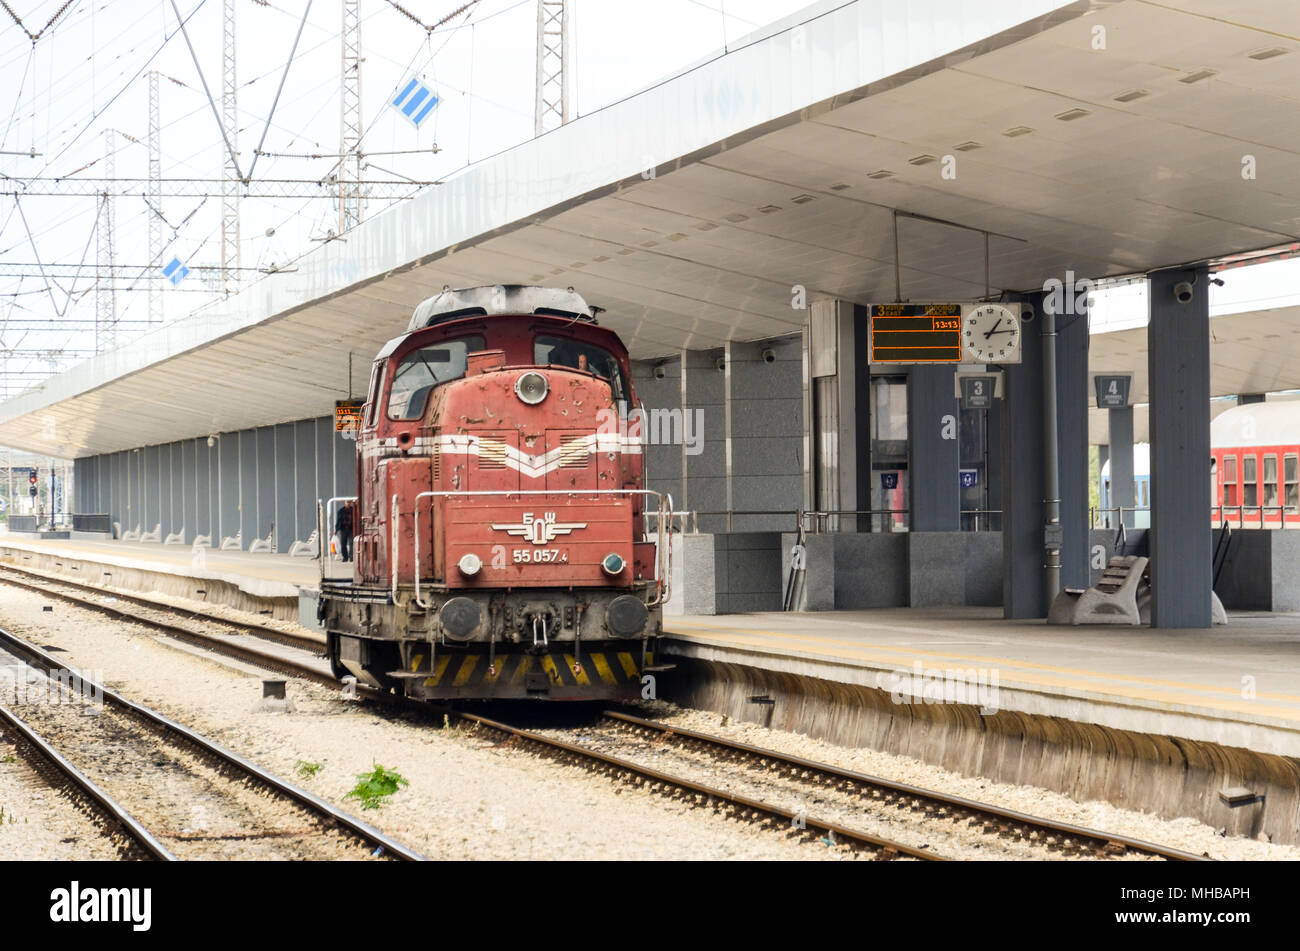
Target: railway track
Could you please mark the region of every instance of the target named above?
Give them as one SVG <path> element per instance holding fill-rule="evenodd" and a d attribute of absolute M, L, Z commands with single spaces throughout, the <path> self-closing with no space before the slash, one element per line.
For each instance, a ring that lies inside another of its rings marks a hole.
<path fill-rule="evenodd" d="M 1053 855 L 1109 859 L 1144 858 L 1199 862 L 1207 857 L 1096 830 L 1052 821 L 979 802 L 873 777 L 715 736 L 661 724 L 618 711 L 604 711 L 602 721 L 623 732 L 640 735 L 791 780 L 816 799 L 815 792 L 829 790 L 875 807 L 940 822 L 978 827 L 994 839 L 1014 840 Z M 357 693 L 371 700 L 429 711 L 499 734 L 511 742 L 669 795 L 739 817 L 796 830 L 884 858 L 943 859 L 933 851 L 864 832 L 759 798 L 744 795 L 555 737 L 456 709 L 413 704 L 362 686 Z M 13 581 L 8 565 L 0 569 L 0 579 L 159 630 L 163 633 L 270 670 L 333 687 L 339 682 L 316 658 L 296 658 L 233 642 L 230 636 L 156 617 L 151 611 L 133 612 L 95 600 L 90 594 L 104 592 L 91 586 L 67 585 L 25 572 L 26 580 Z M 218 625 L 237 630 L 244 625 L 221 620 Z M 89 588 L 86 595 L 75 594 L 65 588 Z M 248 633 L 260 637 L 256 624 Z"/>
<path fill-rule="evenodd" d="M 776 780 L 800 792 L 805 799 L 834 799 L 889 812 L 926 823 L 930 833 L 935 823 L 971 826 L 998 839 L 1011 841 L 1055 856 L 1109 859 L 1147 858 L 1174 861 L 1206 861 L 1206 857 L 1152 843 L 1034 816 L 968 799 L 884 779 L 709 734 L 652 721 L 620 711 L 604 711 L 601 720 L 612 732 L 646 739 L 656 746 L 671 746 L 737 773 L 749 773 L 761 783 Z"/>
<path fill-rule="evenodd" d="M 23 742 L 31 746 L 121 828 L 123 833 L 153 858 L 219 858 L 306 859 L 377 857 L 416 861 L 422 857 L 371 826 L 230 751 L 198 733 L 103 686 L 95 684 L 88 692 L 78 676 L 69 676 L 57 657 L 1 629 L 0 649 L 47 677 L 54 677 L 57 685 L 40 684 L 51 700 L 73 688 L 83 702 L 38 702 L 24 705 L 24 718 L 5 708 L 4 719 Z M 90 708 L 84 702 L 88 694 L 103 706 Z"/>

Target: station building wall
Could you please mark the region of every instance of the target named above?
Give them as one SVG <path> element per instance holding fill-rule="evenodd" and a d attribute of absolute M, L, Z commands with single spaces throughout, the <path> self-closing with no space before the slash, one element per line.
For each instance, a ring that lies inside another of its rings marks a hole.
<path fill-rule="evenodd" d="M 316 525 L 316 500 L 356 494 L 355 443 L 335 432 L 332 417 L 320 417 L 242 431 L 218 433 L 210 447 L 206 436 L 75 460 L 75 509 L 83 513 L 106 513 L 126 532 L 140 526 L 146 533 L 159 524 L 162 536 L 182 531 L 188 544 L 198 535 L 211 535 L 214 547 L 224 538 L 242 531 L 242 547 L 246 549 L 254 538 L 272 536 L 276 551 L 287 552 L 294 540 L 306 540 Z"/>

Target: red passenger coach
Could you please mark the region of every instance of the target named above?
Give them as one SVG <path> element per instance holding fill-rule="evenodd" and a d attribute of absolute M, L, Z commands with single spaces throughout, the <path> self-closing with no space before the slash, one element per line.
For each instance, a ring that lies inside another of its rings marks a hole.
<path fill-rule="evenodd" d="M 1275 401 L 1240 405 L 1221 413 L 1211 423 L 1212 467 L 1212 514 L 1216 525 L 1226 521 L 1243 527 L 1300 528 L 1300 403 L 1293 401 Z"/>
<path fill-rule="evenodd" d="M 573 291 L 511 285 L 446 291 L 418 305 L 406 334 L 387 343 L 374 362 L 357 441 L 358 498 L 334 500 L 322 507 L 322 538 L 334 531 L 339 507 L 349 508 L 355 533 L 351 579 L 334 578 L 338 562 L 324 558 L 320 611 L 328 636 L 328 654 L 336 674 L 421 699 L 483 698 L 612 699 L 640 696 L 644 672 L 653 665 L 668 577 L 666 531 L 671 500 L 644 489 L 640 439 L 620 424 L 636 406 L 626 349 L 614 333 L 597 325 L 592 309 Z"/>

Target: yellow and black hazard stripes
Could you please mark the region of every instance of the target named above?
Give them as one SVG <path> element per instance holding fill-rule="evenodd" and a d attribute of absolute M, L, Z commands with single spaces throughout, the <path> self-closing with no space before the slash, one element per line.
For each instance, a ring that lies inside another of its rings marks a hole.
<path fill-rule="evenodd" d="M 408 693 L 429 697 L 518 697 L 559 693 L 565 696 L 580 696 L 588 690 L 594 698 L 640 690 L 641 681 L 641 653 L 639 645 L 632 650 L 593 649 L 575 653 L 569 644 L 569 650 L 535 654 L 498 652 L 490 663 L 487 651 L 459 652 L 439 651 L 430 670 L 428 654 L 412 654 L 409 670 L 415 674 L 427 673 L 408 680 Z M 653 655 L 647 652 L 645 664 L 653 664 Z"/>

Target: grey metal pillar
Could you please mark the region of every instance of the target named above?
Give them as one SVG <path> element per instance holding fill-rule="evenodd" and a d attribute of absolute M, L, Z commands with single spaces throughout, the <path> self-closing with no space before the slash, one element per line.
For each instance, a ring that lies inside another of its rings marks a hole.
<path fill-rule="evenodd" d="M 1135 504 L 1134 469 L 1134 428 L 1133 407 L 1124 408 L 1108 410 L 1110 449 L 1110 496 L 1109 507 L 1130 510 L 1122 513 L 1122 524 L 1128 528 L 1134 528 L 1136 518 L 1131 510 Z"/>
<path fill-rule="evenodd" d="M 1109 444 L 1102 444 L 1098 446 L 1098 458 L 1096 474 L 1099 504 L 1102 498 L 1101 494 L 1103 479 L 1103 475 L 1106 465 L 1109 460 Z M 1109 527 L 1109 523 L 1106 519 L 1105 514 L 1099 512 L 1097 515 L 1098 524 L 1104 526 Z"/>
<path fill-rule="evenodd" d="M 909 372 L 908 393 L 910 509 L 910 527 L 912 532 L 954 532 L 960 530 L 960 483 L 959 403 L 954 394 L 954 368 L 950 366 L 913 366 Z"/>
<path fill-rule="evenodd" d="M 1212 542 L 1209 507 L 1210 415 L 1210 375 L 1208 277 L 1206 270 L 1172 269 L 1150 273 L 1148 343 L 1151 449 L 1151 528 L 1152 626 L 1159 628 L 1199 628 L 1211 626 Z"/>
<path fill-rule="evenodd" d="M 1063 531 L 1060 582 L 1061 587 L 1086 587 L 1090 584 L 1088 511 L 1089 507 L 1088 411 L 1092 398 L 1088 373 L 1089 335 L 1087 314 L 1057 316 L 1056 358 L 1058 455 L 1059 461 L 1060 516 Z"/>
<path fill-rule="evenodd" d="M 1005 367 L 1003 399 L 1000 404 L 1003 535 L 1003 608 L 1006 619 L 1045 617 L 1048 609 L 1044 584 L 1044 459 L 1043 372 L 1042 347 L 1034 345 L 1040 332 L 1043 295 L 1035 294 L 1021 300 L 1034 305 L 1035 320 L 1025 326 L 1022 364 Z"/>

